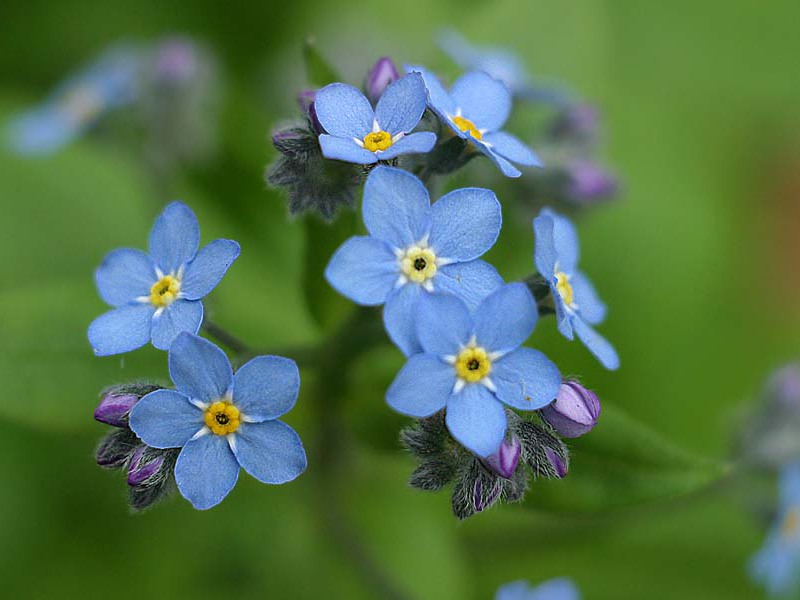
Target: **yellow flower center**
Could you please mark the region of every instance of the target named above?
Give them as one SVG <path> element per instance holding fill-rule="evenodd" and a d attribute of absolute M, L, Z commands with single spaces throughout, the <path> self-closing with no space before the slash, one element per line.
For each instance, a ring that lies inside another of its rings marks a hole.
<path fill-rule="evenodd" d="M 483 135 L 474 124 L 472 121 L 461 116 L 456 116 L 451 118 L 453 122 L 461 131 L 469 133 L 471 136 L 477 140 L 481 140 Z"/>
<path fill-rule="evenodd" d="M 204 414 L 204 421 L 214 434 L 219 435 L 226 435 L 234 432 L 239 428 L 240 422 L 240 411 L 232 403 L 225 401 L 216 401 L 207 408 Z"/>
<path fill-rule="evenodd" d="M 800 532 L 800 507 L 793 507 L 786 515 L 781 526 L 781 533 L 786 538 L 792 538 L 797 536 L 798 532 Z"/>
<path fill-rule="evenodd" d="M 177 297 L 180 292 L 181 284 L 180 280 L 171 275 L 164 276 L 152 286 L 150 296 L 150 302 L 155 306 L 159 308 L 164 308 L 170 305 Z"/>
<path fill-rule="evenodd" d="M 378 131 L 366 135 L 363 140 L 365 150 L 373 152 L 387 149 L 393 144 L 392 137 L 387 131 Z"/>
<path fill-rule="evenodd" d="M 457 356 L 455 364 L 455 369 L 458 376 L 462 379 L 468 382 L 473 383 L 480 381 L 490 373 L 491 369 L 491 361 L 485 349 L 481 347 L 467 347 Z"/>
<path fill-rule="evenodd" d="M 420 283 L 432 278 L 437 273 L 436 259 L 435 255 L 430 249 L 417 246 L 412 246 L 406 250 L 401 259 L 401 268 L 403 273 L 409 280 Z"/>
<path fill-rule="evenodd" d="M 559 272 L 555 274 L 557 279 L 556 286 L 557 290 L 562 299 L 567 306 L 572 306 L 574 299 L 574 294 L 573 289 L 569 281 L 568 275 L 562 272 Z"/>

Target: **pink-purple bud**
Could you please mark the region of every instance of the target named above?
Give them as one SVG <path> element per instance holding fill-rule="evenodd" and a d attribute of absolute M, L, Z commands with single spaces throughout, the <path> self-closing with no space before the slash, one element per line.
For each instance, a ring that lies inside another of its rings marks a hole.
<path fill-rule="evenodd" d="M 561 478 L 565 477 L 567 473 L 567 465 L 560 455 L 547 446 L 544 451 L 547 458 L 553 467 L 556 477 Z"/>
<path fill-rule="evenodd" d="M 588 432 L 596 425 L 601 409 L 599 399 L 595 393 L 585 388 L 575 381 L 568 380 L 561 385 L 557 396 L 553 403 L 541 410 L 542 417 L 561 435 L 568 438 L 578 437 Z"/>
<path fill-rule="evenodd" d="M 128 473 L 127 484 L 132 487 L 140 486 L 157 473 L 164 463 L 164 459 L 163 455 L 159 456 L 149 461 L 144 460 L 147 447 L 143 445 L 136 449 L 131 457 Z"/>
<path fill-rule="evenodd" d="M 172 83 L 182 83 L 192 78 L 197 73 L 199 66 L 198 52 L 194 43 L 187 39 L 181 38 L 172 38 L 162 42 L 158 49 L 156 60 L 156 73 L 162 80 Z"/>
<path fill-rule="evenodd" d="M 140 398 L 140 396 L 133 394 L 119 394 L 109 393 L 104 395 L 94 413 L 94 418 L 98 421 L 116 427 L 126 428 L 129 412 Z"/>
<path fill-rule="evenodd" d="M 325 133 L 325 129 L 321 124 L 318 119 L 314 103 L 316 94 L 316 90 L 302 90 L 297 97 L 297 103 L 300 110 L 310 120 L 315 132 L 319 135 Z"/>
<path fill-rule="evenodd" d="M 577 203 L 584 204 L 606 199 L 616 194 L 619 189 L 619 183 L 616 177 L 610 172 L 594 162 L 583 159 L 577 159 L 568 163 L 565 168 L 568 179 L 565 191 L 565 195 L 568 200 Z"/>
<path fill-rule="evenodd" d="M 473 502 L 476 512 L 481 512 L 492 505 L 498 498 L 503 489 L 499 479 L 492 483 L 490 488 L 485 490 L 482 480 L 480 478 L 475 481 L 473 489 Z"/>
<path fill-rule="evenodd" d="M 521 443 L 518 437 L 514 435 L 511 440 L 504 440 L 497 452 L 481 460 L 485 466 L 501 477 L 508 479 L 512 478 L 519 462 L 521 451 Z"/>
<path fill-rule="evenodd" d="M 365 85 L 366 95 L 373 104 L 376 104 L 388 86 L 401 77 L 392 60 L 387 57 L 381 57 L 374 65 L 368 73 L 366 78 Z"/>

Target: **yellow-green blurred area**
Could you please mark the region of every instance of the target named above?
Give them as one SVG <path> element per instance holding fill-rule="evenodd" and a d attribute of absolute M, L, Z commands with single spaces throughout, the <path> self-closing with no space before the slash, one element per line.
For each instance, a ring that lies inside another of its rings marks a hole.
<path fill-rule="evenodd" d="M 607 138 L 602 157 L 625 181 L 622 198 L 581 218 L 582 264 L 611 308 L 602 331 L 620 350 L 622 369 L 606 373 L 580 345 L 560 338 L 551 319 L 544 319 L 530 341 L 612 404 L 691 453 L 726 460 L 737 409 L 753 395 L 771 369 L 800 354 L 800 209 L 800 81 L 798 73 L 800 5 L 796 0 L 556 1 L 250 2 L 3 1 L 0 11 L 0 119 L 41 101 L 60 79 L 119 39 L 151 41 L 176 31 L 203 41 L 217 54 L 226 75 L 219 159 L 181 175 L 176 193 L 197 212 L 204 241 L 229 237 L 242 243 L 242 256 L 206 303 L 208 316 L 257 347 L 279 348 L 312 343 L 321 336 L 303 302 L 300 283 L 305 241 L 302 224 L 288 219 L 283 197 L 263 184 L 264 166 L 276 155 L 268 140 L 272 126 L 294 115 L 294 94 L 304 86 L 300 47 L 308 34 L 354 85 L 379 55 L 426 65 L 452 76 L 458 72 L 434 41 L 442 27 L 453 27 L 475 42 L 509 46 L 521 55 L 536 78 L 563 83 L 601 108 Z M 199 513 L 178 496 L 139 516 L 126 509 L 124 476 L 95 466 L 93 448 L 106 429 L 91 418 L 101 388 L 141 377 L 166 380 L 166 355 L 149 347 L 121 357 L 95 358 L 85 336 L 87 324 L 105 309 L 94 288 L 93 271 L 107 251 L 120 246 L 144 247 L 152 219 L 167 201 L 149 179 L 140 147 L 91 134 L 52 157 L 30 159 L 0 151 L 0 587 L 15 598 L 380 598 L 325 526 L 316 463 L 297 482 L 273 488 L 243 476 L 232 494 L 212 512 Z M 403 358 L 388 345 L 364 357 L 349 378 L 341 435 L 351 440 L 335 488 L 368 553 L 410 597 L 424 599 L 488 599 L 504 581 L 572 576 L 587 598 L 755 598 L 762 593 L 748 579 L 744 565 L 762 541 L 763 524 L 754 520 L 728 485 L 687 496 L 591 514 L 503 505 L 460 524 L 451 516 L 448 493 L 422 494 L 405 484 L 414 464 L 395 440 L 405 420 L 388 409 L 382 395 Z M 525 187 L 517 180 L 498 187 L 506 227 L 489 258 L 509 280 L 532 271 L 531 213 L 512 208 Z M 314 456 L 317 429 L 309 394 L 326 387 L 307 371 L 297 407 L 288 417 Z M 595 468 L 576 451 L 567 481 L 546 483 L 569 491 L 569 478 Z M 476 185 L 483 166 L 470 166 L 458 184 Z"/>

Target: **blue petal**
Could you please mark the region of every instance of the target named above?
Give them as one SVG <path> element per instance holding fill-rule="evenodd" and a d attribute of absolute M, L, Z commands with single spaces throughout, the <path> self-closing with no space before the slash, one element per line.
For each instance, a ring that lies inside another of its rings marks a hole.
<path fill-rule="evenodd" d="M 353 86 L 341 83 L 333 83 L 319 90 L 316 94 L 314 104 L 317 117 L 320 123 L 329 134 L 342 138 L 351 138 L 355 137 L 362 139 L 372 131 L 375 115 L 367 98 L 357 89 Z"/>
<path fill-rule="evenodd" d="M 83 127 L 71 120 L 66 113 L 54 106 L 47 106 L 24 113 L 12 120 L 7 127 L 5 134 L 9 147 L 17 154 L 29 156 L 44 155 L 50 154 L 62 148 L 78 136 L 82 131 Z"/>
<path fill-rule="evenodd" d="M 788 510 L 800 503 L 800 462 L 793 462 L 782 467 L 779 476 L 779 492 L 781 504 L 784 510 Z"/>
<path fill-rule="evenodd" d="M 467 305 L 455 295 L 434 293 L 423 295 L 419 300 L 416 312 L 416 326 L 417 338 L 424 352 L 442 356 L 455 356 L 468 343 L 473 332 L 473 323 Z"/>
<path fill-rule="evenodd" d="M 429 243 L 437 257 L 463 262 L 478 258 L 492 247 L 498 238 L 502 223 L 502 213 L 500 204 L 492 191 L 479 188 L 465 188 L 452 191 L 441 198 L 432 205 L 430 216 L 430 234 Z"/>
<path fill-rule="evenodd" d="M 105 302 L 112 306 L 119 306 L 129 303 L 142 296 L 149 296 L 153 285 L 157 279 L 154 263 L 148 255 L 139 250 L 123 248 L 109 253 L 95 272 L 95 279 L 100 295 Z"/>
<path fill-rule="evenodd" d="M 490 377 L 496 388 L 496 396 L 507 405 L 520 410 L 536 410 L 549 404 L 556 398 L 562 382 L 561 375 L 555 364 L 539 351 L 528 348 L 519 348 L 493 363 Z"/>
<path fill-rule="evenodd" d="M 475 333 L 478 344 L 493 352 L 507 352 L 518 348 L 532 333 L 538 318 L 538 313 L 535 302 L 527 286 L 522 283 L 511 283 L 500 288 L 488 296 L 474 311 Z"/>
<path fill-rule="evenodd" d="M 394 253 L 384 241 L 364 236 L 357 236 L 349 239 L 336 251 L 325 270 L 325 278 L 335 290 L 359 304 L 368 306 L 379 305 L 384 303 L 396 284 L 400 274 L 397 259 Z"/>
<path fill-rule="evenodd" d="M 179 201 L 169 204 L 158 218 L 150 234 L 150 255 L 162 271 L 167 274 L 177 272 L 179 268 L 191 260 L 197 252 L 200 236 L 199 225 L 193 211 L 187 206 Z"/>
<path fill-rule="evenodd" d="M 408 283 L 394 290 L 387 298 L 383 313 L 384 326 L 392 342 L 407 356 L 422 351 L 416 336 L 416 308 L 419 298 L 426 293 L 419 284 Z"/>
<path fill-rule="evenodd" d="M 398 374 L 388 390 L 386 397 L 387 403 L 396 411 L 409 416 L 420 418 L 429 416 L 444 408 L 455 384 L 455 373 L 453 367 L 443 362 L 439 357 L 429 354 L 416 354 L 410 358 Z"/>
<path fill-rule="evenodd" d="M 574 334 L 572 324 L 572 320 L 576 314 L 572 310 L 568 310 L 560 294 L 555 286 L 551 284 L 551 297 L 552 295 L 555 311 L 555 316 L 559 332 L 565 337 L 570 340 L 574 340 Z"/>
<path fill-rule="evenodd" d="M 466 448 L 480 457 L 485 457 L 497 451 L 504 438 L 507 426 L 505 410 L 503 406 L 486 387 L 478 383 L 469 384 L 460 392 L 451 396 L 447 402 L 446 423 L 451 434 L 458 441 Z"/>
<path fill-rule="evenodd" d="M 493 266 L 481 260 L 474 260 L 469 262 L 459 263 L 454 263 L 440 267 L 433 281 L 435 290 L 453 294 L 464 300 L 470 310 L 474 310 L 486 297 L 504 284 L 503 279 Z"/>
<path fill-rule="evenodd" d="M 386 150 L 377 152 L 376 157 L 381 160 L 388 160 L 397 156 L 405 154 L 420 153 L 427 153 L 433 148 L 436 142 L 436 135 L 431 132 L 419 132 L 407 135 L 400 139 Z"/>
<path fill-rule="evenodd" d="M 592 284 L 581 272 L 575 272 L 570 279 L 570 283 L 572 287 L 574 295 L 574 301 L 578 306 L 580 317 L 588 323 L 594 325 L 600 323 L 605 319 L 607 308 L 605 304 L 601 301 Z"/>
<path fill-rule="evenodd" d="M 88 338 L 96 356 L 105 356 L 129 352 L 142 346 L 150 341 L 151 331 L 151 323 L 155 308 L 150 304 L 138 303 L 120 307 L 106 313 L 94 320 L 88 328 Z"/>
<path fill-rule="evenodd" d="M 268 421 L 259 423 L 243 423 L 235 435 L 234 452 L 239 463 L 251 476 L 264 483 L 273 484 L 282 484 L 293 480 L 305 470 L 307 465 L 306 454 L 299 436 L 291 427 L 280 421 Z"/>
<path fill-rule="evenodd" d="M 482 141 L 491 146 L 493 151 L 511 162 L 527 166 L 535 166 L 539 167 L 543 166 L 542 162 L 534 152 L 517 138 L 510 134 L 502 131 L 498 131 L 484 135 Z"/>
<path fill-rule="evenodd" d="M 175 467 L 175 479 L 180 492 L 196 509 L 205 510 L 213 507 L 223 500 L 234 487 L 238 479 L 239 465 L 224 436 L 207 434 L 186 444 L 180 452 Z"/>
<path fill-rule="evenodd" d="M 145 444 L 154 448 L 175 448 L 184 446 L 188 441 L 204 427 L 203 412 L 189 401 L 185 395 L 172 390 L 161 389 L 146 395 L 134 406 L 130 413 L 130 427 Z"/>
<path fill-rule="evenodd" d="M 170 375 L 178 390 L 190 398 L 206 402 L 213 402 L 223 397 L 233 384 L 233 373 L 227 357 L 221 349 L 209 341 L 188 333 L 181 333 L 173 342 L 169 351 L 169 369 Z"/>
<path fill-rule="evenodd" d="M 408 73 L 416 72 L 422 75 L 428 94 L 430 106 L 445 119 L 450 115 L 455 114 L 455 102 L 450 94 L 445 90 L 437 76 L 423 67 L 422 66 L 405 66 Z"/>
<path fill-rule="evenodd" d="M 486 145 L 478 142 L 476 145 L 480 151 L 490 159 L 501 171 L 506 176 L 512 178 L 517 178 L 521 176 L 521 171 L 507 160 L 493 150 L 493 149 Z"/>
<path fill-rule="evenodd" d="M 564 578 L 559 578 L 544 582 L 533 589 L 529 596 L 525 600 L 580 600 L 580 593 L 576 585 L 570 579 Z"/>
<path fill-rule="evenodd" d="M 249 361 L 234 374 L 233 401 L 240 411 L 251 421 L 262 421 L 276 419 L 290 410 L 297 400 L 300 384 L 300 376 L 296 362 L 287 358 L 275 356 L 259 356 Z"/>
<path fill-rule="evenodd" d="M 465 74 L 456 81 L 451 90 L 451 95 L 455 101 L 456 106 L 461 109 L 463 116 L 468 119 L 479 129 L 486 130 L 490 132 L 499 130 L 507 120 L 511 109 L 511 95 L 506 85 L 483 72 L 473 71 Z"/>
<path fill-rule="evenodd" d="M 379 166 L 374 169 L 367 178 L 364 189 L 363 210 L 364 223 L 372 236 L 385 241 L 397 248 L 405 248 L 420 241 L 429 231 L 430 198 L 426 188 L 418 178 L 406 171 L 391 167 Z"/>
<path fill-rule="evenodd" d="M 577 232 L 572 222 L 567 218 L 556 213 L 548 208 L 544 208 L 540 213 L 549 216 L 553 221 L 553 238 L 557 259 L 556 268 L 571 275 L 576 268 L 579 256 L 579 242 Z"/>
<path fill-rule="evenodd" d="M 374 164 L 378 159 L 375 153 L 367 150 L 357 144 L 353 138 L 336 137 L 329 135 L 323 134 L 319 136 L 319 140 L 323 156 L 329 159 L 338 160 L 359 164 Z"/>
<path fill-rule="evenodd" d="M 199 300 L 209 293 L 214 289 L 230 267 L 240 254 L 240 245 L 235 241 L 223 239 L 218 239 L 208 244 L 199 251 L 194 259 L 187 265 L 181 285 L 181 291 L 184 297 L 190 300 Z"/>
<path fill-rule="evenodd" d="M 527 581 L 521 580 L 505 584 L 497 590 L 494 600 L 529 600 L 529 595 L 531 592 L 531 586 Z"/>
<path fill-rule="evenodd" d="M 535 238 L 535 247 L 534 260 L 537 269 L 542 276 L 549 281 L 555 273 L 555 266 L 558 259 L 555 246 L 554 233 L 555 222 L 551 217 L 545 214 L 541 214 L 533 220 L 533 227 Z"/>
<path fill-rule="evenodd" d="M 425 110 L 427 103 L 427 92 L 422 76 L 417 73 L 411 73 L 399 79 L 388 86 L 378 102 L 375 113 L 379 128 L 393 135 L 401 132 L 408 133 L 417 126 Z"/>
<path fill-rule="evenodd" d="M 620 364 L 619 357 L 612 345 L 579 317 L 572 318 L 572 326 L 575 333 L 587 348 L 600 362 L 605 367 L 610 370 L 615 370 L 619 368 Z"/>
<path fill-rule="evenodd" d="M 180 333 L 185 332 L 192 334 L 197 334 L 201 327 L 204 311 L 202 302 L 179 299 L 175 301 L 154 317 L 152 323 L 151 339 L 154 347 L 161 350 L 169 350 L 172 343 Z"/>

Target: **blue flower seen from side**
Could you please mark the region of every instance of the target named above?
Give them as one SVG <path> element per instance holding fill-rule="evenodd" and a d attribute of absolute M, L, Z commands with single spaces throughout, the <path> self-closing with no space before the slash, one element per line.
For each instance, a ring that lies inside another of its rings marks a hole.
<path fill-rule="evenodd" d="M 415 331 L 414 317 L 417 301 L 428 292 L 440 291 L 456 294 L 472 308 L 503 282 L 495 268 L 479 259 L 495 242 L 501 229 L 502 215 L 498 200 L 490 190 L 475 188 L 455 189 L 431 205 L 429 194 L 420 180 L 406 171 L 379 165 L 370 174 L 365 184 L 363 203 L 363 219 L 370 235 L 351 237 L 334 254 L 325 271 L 326 278 L 337 291 L 361 305 L 385 305 L 384 320 L 389 336 L 406 355 L 420 350 Z"/>
<path fill-rule="evenodd" d="M 495 600 L 580 600 L 580 593 L 577 587 L 572 580 L 565 578 L 559 578 L 547 581 L 535 587 L 528 582 L 523 580 L 509 583 L 502 586 L 496 593 Z"/>
<path fill-rule="evenodd" d="M 177 390 L 161 389 L 144 396 L 130 412 L 130 427 L 145 444 L 154 448 L 181 448 L 175 467 L 175 477 L 179 491 L 197 509 L 208 509 L 222 501 L 237 483 L 240 467 L 259 481 L 270 484 L 281 484 L 293 480 L 305 470 L 308 461 L 301 441 L 294 429 L 277 419 L 294 407 L 299 391 L 300 379 L 296 364 L 290 359 L 274 356 L 258 356 L 247 363 L 234 374 L 225 353 L 209 341 L 188 333 L 181 333 L 169 349 L 169 371 Z"/>
<path fill-rule="evenodd" d="M 536 304 L 527 286 L 521 283 L 512 283 L 499 288 L 487 297 L 471 312 L 463 301 L 453 295 L 443 294 L 428 294 L 420 300 L 415 320 L 417 333 L 422 352 L 411 357 L 392 383 L 387 393 L 387 403 L 398 412 L 417 418 L 428 417 L 446 407 L 446 426 L 456 440 L 479 457 L 487 457 L 497 451 L 505 436 L 507 425 L 505 406 L 525 411 L 540 409 L 553 401 L 559 391 L 561 376 L 556 366 L 542 352 L 521 346 L 533 331 L 538 317 Z"/>
<path fill-rule="evenodd" d="M 771 596 L 785 595 L 797 590 L 800 579 L 800 463 L 795 462 L 787 465 L 781 470 L 779 478 L 779 510 L 778 517 L 763 546 L 750 562 L 749 568 L 752 578 L 763 585 Z"/>
<path fill-rule="evenodd" d="M 458 79 L 448 92 L 434 74 L 419 66 L 407 66 L 406 70 L 411 73 L 420 72 L 428 90 L 430 106 L 458 136 L 471 142 L 485 155 L 493 161 L 507 177 L 518 177 L 522 174 L 512 163 L 528 166 L 542 166 L 541 162 L 534 152 L 513 135 L 501 130 L 509 116 L 512 103 L 511 94 L 504 83 L 481 71 L 468 72 Z"/>
<path fill-rule="evenodd" d="M 183 203 L 175 202 L 168 205 L 156 221 L 149 238 L 149 254 L 139 250 L 126 248 L 116 250 L 107 255 L 95 274 L 98 291 L 105 302 L 115 308 L 94 320 L 88 329 L 88 337 L 95 354 L 101 356 L 123 353 L 136 349 L 151 341 L 156 348 L 166 350 L 180 332 L 198 333 L 203 319 L 203 306 L 201 299 L 213 290 L 240 253 L 238 242 L 224 239 L 215 240 L 198 251 L 200 236 L 199 226 L 193 211 Z"/>
<path fill-rule="evenodd" d="M 402 77 L 387 87 L 374 110 L 366 97 L 355 87 L 341 83 L 330 84 L 317 92 L 314 101 L 314 109 L 319 122 L 326 132 L 318 136 L 322 152 L 326 158 L 360 164 L 370 164 L 391 159 L 403 154 L 429 152 L 437 141 L 433 132 L 410 133 L 418 124 L 426 108 L 427 95 L 424 83 L 419 73 Z"/>
<path fill-rule="evenodd" d="M 559 332 L 570 340 L 577 336 L 597 359 L 607 368 L 613 370 L 619 368 L 619 358 L 613 346 L 591 327 L 603 321 L 607 312 L 605 304 L 600 300 L 591 282 L 577 267 L 579 255 L 579 244 L 576 230 L 570 220 L 545 208 L 533 222 L 535 237 L 535 264 L 538 271 L 548 281 L 554 301 Z"/>

